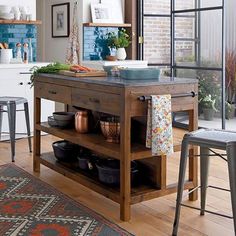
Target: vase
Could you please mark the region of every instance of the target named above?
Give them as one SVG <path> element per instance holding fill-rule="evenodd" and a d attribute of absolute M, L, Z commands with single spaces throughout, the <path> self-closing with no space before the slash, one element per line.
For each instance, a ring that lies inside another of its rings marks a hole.
<path fill-rule="evenodd" d="M 214 118 L 215 113 L 214 109 L 210 108 L 203 108 L 203 111 L 204 119 L 208 121 L 212 121 Z"/>
<path fill-rule="evenodd" d="M 227 120 L 232 119 L 235 117 L 235 113 L 236 107 L 235 109 L 235 104 L 231 104 L 225 107 L 227 108 L 224 110 L 226 110 L 225 115 L 225 116 Z"/>
<path fill-rule="evenodd" d="M 125 60 L 127 55 L 126 52 L 125 48 L 118 48 L 117 51 L 117 59 L 120 60 Z"/>

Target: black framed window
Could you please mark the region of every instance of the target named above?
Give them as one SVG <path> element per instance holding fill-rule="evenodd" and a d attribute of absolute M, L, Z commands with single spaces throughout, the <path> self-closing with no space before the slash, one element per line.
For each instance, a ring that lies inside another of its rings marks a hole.
<path fill-rule="evenodd" d="M 199 97 L 212 97 L 215 101 L 216 110 L 213 119 L 210 123 L 205 122 L 203 114 L 203 102 L 199 101 L 200 114 L 199 121 L 199 125 L 203 127 L 225 128 L 225 40 L 225 15 L 224 0 L 213 1 L 195 0 L 139 0 L 139 44 L 139 59 L 147 60 L 149 65 L 154 66 L 166 66 L 170 68 L 170 75 L 174 76 L 183 77 L 195 78 L 199 79 Z M 184 117 L 180 117 L 181 122 L 184 122 Z M 205 94 L 201 94 L 206 87 Z"/>

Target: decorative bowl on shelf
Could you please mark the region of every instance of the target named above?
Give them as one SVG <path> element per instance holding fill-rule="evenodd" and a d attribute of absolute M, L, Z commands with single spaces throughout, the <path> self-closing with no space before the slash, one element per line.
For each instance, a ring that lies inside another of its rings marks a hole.
<path fill-rule="evenodd" d="M 73 112 L 54 112 L 53 115 L 54 119 L 59 120 L 65 120 L 63 121 L 67 120 L 65 121 L 69 120 L 73 120 L 75 116 L 75 113 Z"/>
<path fill-rule="evenodd" d="M 105 117 L 100 120 L 100 125 L 103 136 L 105 137 L 107 142 L 115 143 L 119 143 L 120 135 L 120 122 L 118 118 L 116 117 Z"/>
<path fill-rule="evenodd" d="M 51 117 L 48 119 L 49 123 L 50 126 L 54 127 L 56 126 L 60 128 L 72 128 L 74 126 L 75 120 L 75 113 L 73 112 L 54 112 L 52 117 Z M 50 125 L 51 124 L 53 125 Z"/>

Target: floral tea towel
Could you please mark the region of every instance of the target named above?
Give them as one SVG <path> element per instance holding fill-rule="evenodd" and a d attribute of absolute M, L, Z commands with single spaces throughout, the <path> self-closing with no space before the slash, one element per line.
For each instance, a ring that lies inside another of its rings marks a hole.
<path fill-rule="evenodd" d="M 173 153 L 173 139 L 172 126 L 171 103 L 171 95 L 152 95 L 150 101 L 148 101 L 148 107 L 147 124 L 146 143 L 146 147 L 152 149 L 152 155 L 155 156 L 168 155 Z"/>

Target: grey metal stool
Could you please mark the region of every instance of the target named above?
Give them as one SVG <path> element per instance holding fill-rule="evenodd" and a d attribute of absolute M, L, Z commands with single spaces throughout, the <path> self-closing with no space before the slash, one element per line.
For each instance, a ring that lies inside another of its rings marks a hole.
<path fill-rule="evenodd" d="M 236 132 L 225 131 L 223 130 L 201 129 L 202 130 L 195 131 L 185 135 L 182 144 L 180 163 L 179 172 L 179 177 L 177 197 L 175 217 L 172 235 L 177 235 L 180 215 L 180 210 L 182 206 L 188 207 L 200 210 L 200 214 L 204 216 L 205 212 L 206 212 L 222 216 L 233 219 L 234 223 L 234 230 L 236 236 Z M 194 191 L 200 188 L 201 190 L 201 208 L 192 207 L 181 203 L 183 194 L 186 168 L 186 165 L 188 157 L 188 145 L 193 145 L 200 146 L 200 179 L 201 185 L 193 190 Z M 205 208 L 206 202 L 206 191 L 208 187 L 210 187 L 231 192 L 231 200 L 233 213 L 233 217 L 206 210 Z M 208 181 L 209 159 L 210 156 L 218 156 L 227 161 L 228 165 L 229 178 L 230 186 L 230 190 L 225 189 L 218 187 L 212 186 L 208 186 Z M 217 153 L 210 148 L 222 150 L 226 151 L 227 160 L 222 154 Z M 214 154 L 210 154 L 211 151 Z"/>
<path fill-rule="evenodd" d="M 16 111 L 23 111 L 25 112 L 25 116 L 27 132 L 28 139 L 29 151 L 32 152 L 31 138 L 30 135 L 30 127 L 29 114 L 28 103 L 27 99 L 20 97 L 9 97 L 5 96 L 7 97 L 0 97 L 0 136 L 1 138 L 1 134 L 2 122 L 3 112 L 7 112 L 8 113 L 9 127 L 10 138 L 11 148 L 11 152 L 12 162 L 14 162 L 15 152 L 15 136 L 16 118 Z M 16 110 L 16 106 L 20 104 L 24 104 L 24 110 Z M 4 108 L 5 107 L 8 109 L 4 110 Z"/>

